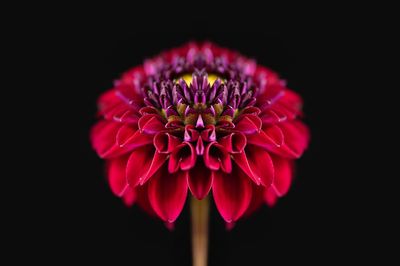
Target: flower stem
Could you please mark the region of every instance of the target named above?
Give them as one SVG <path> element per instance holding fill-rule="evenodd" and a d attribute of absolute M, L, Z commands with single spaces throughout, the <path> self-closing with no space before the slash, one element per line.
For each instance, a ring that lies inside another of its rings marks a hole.
<path fill-rule="evenodd" d="M 200 201 L 192 196 L 191 199 L 191 206 L 192 244 L 192 254 L 193 266 L 207 266 L 208 250 L 208 234 L 209 212 L 209 198 L 207 197 Z"/>

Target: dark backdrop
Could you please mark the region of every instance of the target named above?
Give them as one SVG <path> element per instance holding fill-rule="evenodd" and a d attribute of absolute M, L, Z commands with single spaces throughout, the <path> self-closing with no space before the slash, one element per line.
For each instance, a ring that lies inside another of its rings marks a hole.
<path fill-rule="evenodd" d="M 351 127 L 360 111 L 356 108 L 363 88 L 350 85 L 359 53 L 358 40 L 354 37 L 365 29 L 352 24 L 338 24 L 338 20 L 324 19 L 324 13 L 307 23 L 301 23 L 297 20 L 264 20 L 265 14 L 243 17 L 238 16 L 212 17 L 193 15 L 186 20 L 148 17 L 132 20 L 126 17 L 123 21 L 106 16 L 94 19 L 82 15 L 77 18 L 71 14 L 55 28 L 48 31 L 42 47 L 50 57 L 46 73 L 51 73 L 55 80 L 44 92 L 43 100 L 51 104 L 36 106 L 41 111 L 50 112 L 57 118 L 43 117 L 48 126 L 46 143 L 52 151 L 39 159 L 43 168 L 44 193 L 34 193 L 39 200 L 24 217 L 30 220 L 26 248 L 35 251 L 31 253 L 42 260 L 46 258 L 57 264 L 66 260 L 75 263 L 107 262 L 114 265 L 190 265 L 191 259 L 189 212 L 186 206 L 176 223 L 175 231 L 169 232 L 160 221 L 151 218 L 137 207 L 127 208 L 109 190 L 103 172 L 103 163 L 91 148 L 89 141 L 89 129 L 95 122 L 96 100 L 100 93 L 112 87 L 113 80 L 130 67 L 141 64 L 145 58 L 192 40 L 209 40 L 238 51 L 277 71 L 288 82 L 288 86 L 302 95 L 304 99 L 305 122 L 310 126 L 312 138 L 310 147 L 298 162 L 298 174 L 289 194 L 280 200 L 275 208 L 263 207 L 248 219 L 240 220 L 232 231 L 226 231 L 221 218 L 213 205 L 210 222 L 209 265 L 276 265 L 288 262 L 325 264 L 332 261 L 358 261 L 374 255 L 361 251 L 369 247 L 368 241 L 373 233 L 364 228 L 359 215 L 367 206 L 372 213 L 376 209 L 373 200 L 366 201 L 360 196 L 359 181 L 371 182 L 354 167 L 353 152 L 358 146 L 354 141 L 358 135 Z"/>

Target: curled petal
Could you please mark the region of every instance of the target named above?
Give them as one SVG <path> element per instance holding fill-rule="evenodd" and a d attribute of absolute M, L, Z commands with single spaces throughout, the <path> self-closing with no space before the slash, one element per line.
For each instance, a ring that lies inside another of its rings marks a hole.
<path fill-rule="evenodd" d="M 188 186 L 192 194 L 199 200 L 203 199 L 209 192 L 211 188 L 213 181 L 213 176 L 211 170 L 210 170 L 206 167 L 205 166 L 203 161 L 199 160 L 195 167 L 190 170 L 188 176 Z"/>
<path fill-rule="evenodd" d="M 172 173 L 176 172 L 180 167 L 180 169 L 185 171 L 190 169 L 195 165 L 196 161 L 196 153 L 195 148 L 191 144 L 187 142 L 183 142 L 183 143 L 177 146 L 172 152 L 169 158 L 169 162 L 168 167 L 169 172 Z"/>
<path fill-rule="evenodd" d="M 216 142 L 214 142 L 207 145 L 204 152 L 204 162 L 206 166 L 210 169 L 215 171 L 220 169 L 218 168 L 222 167 L 221 168 L 224 172 L 229 173 L 232 171 L 232 165 L 230 156 L 226 149 L 221 145 Z"/>
<path fill-rule="evenodd" d="M 171 153 L 182 141 L 178 138 L 168 133 L 164 132 L 159 132 L 161 133 L 156 134 L 153 140 L 154 145 L 157 151 L 161 153 Z"/>
<path fill-rule="evenodd" d="M 249 206 L 252 196 L 252 186 L 251 182 L 247 177 L 240 169 L 235 167 L 233 170 L 233 174 L 226 174 L 221 171 L 213 172 L 214 177 L 212 191 L 213 189 L 213 195 L 217 209 L 226 222 L 230 223 L 235 221 L 241 217 Z"/>
<path fill-rule="evenodd" d="M 233 153 L 239 153 L 243 151 L 245 147 L 247 142 L 246 137 L 243 133 L 239 132 L 235 132 L 237 133 L 232 133 L 218 140 L 218 143 L 224 147 L 228 152 Z"/>
<path fill-rule="evenodd" d="M 167 168 L 163 166 L 157 173 L 149 182 L 148 193 L 149 200 L 152 207 L 155 212 L 161 219 L 170 223 L 174 222 L 179 215 L 183 208 L 186 199 L 188 187 L 187 184 L 187 171 L 179 171 L 173 174 L 169 173 Z"/>

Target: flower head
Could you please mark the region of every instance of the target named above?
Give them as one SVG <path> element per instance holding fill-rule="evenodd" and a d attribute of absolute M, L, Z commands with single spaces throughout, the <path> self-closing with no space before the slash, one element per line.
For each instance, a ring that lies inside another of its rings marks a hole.
<path fill-rule="evenodd" d="M 277 198 L 286 194 L 291 184 L 293 173 L 293 161 L 301 156 L 308 144 L 309 134 L 307 127 L 297 119 L 301 116 L 302 100 L 298 95 L 289 89 L 276 73 L 235 52 L 208 43 L 200 44 L 191 43 L 162 54 L 124 73 L 112 89 L 104 93 L 98 100 L 99 114 L 102 118 L 93 128 L 91 134 L 92 143 L 99 156 L 107 160 L 108 181 L 113 192 L 124 200 L 127 206 L 137 202 L 142 208 L 168 222 L 174 222 L 184 206 L 189 191 L 198 199 L 202 199 L 211 192 L 218 210 L 225 221 L 231 222 L 252 211 L 264 202 L 273 206 Z"/>

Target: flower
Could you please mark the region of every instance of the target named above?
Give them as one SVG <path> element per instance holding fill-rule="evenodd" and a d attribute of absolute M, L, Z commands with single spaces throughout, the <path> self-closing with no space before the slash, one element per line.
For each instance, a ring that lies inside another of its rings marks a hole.
<path fill-rule="evenodd" d="M 217 209 L 225 221 L 229 223 L 249 214 L 264 202 L 271 205 L 288 192 L 293 176 L 294 159 L 299 158 L 308 145 L 309 135 L 307 127 L 300 121 L 302 104 L 301 97 L 289 89 L 276 73 L 235 52 L 222 48 L 210 43 L 191 43 L 166 52 L 124 73 L 111 89 L 99 97 L 98 104 L 100 120 L 91 131 L 92 145 L 100 157 L 106 160 L 108 181 L 113 193 L 122 198 L 128 206 L 135 202 L 148 212 L 170 223 L 174 222 L 183 209 L 189 191 L 196 198 L 200 200 L 212 193 Z"/>

